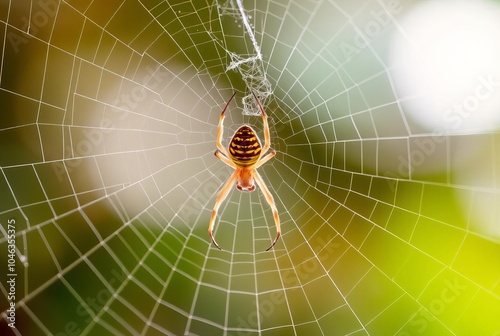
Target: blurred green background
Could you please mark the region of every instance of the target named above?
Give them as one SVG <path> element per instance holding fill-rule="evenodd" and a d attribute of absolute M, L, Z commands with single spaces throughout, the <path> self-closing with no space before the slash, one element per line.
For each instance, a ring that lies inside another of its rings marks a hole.
<path fill-rule="evenodd" d="M 0 287 L 1 335 L 399 335 L 500 335 L 500 73 L 498 40 L 500 4 L 496 1 L 306 1 L 39 0 L 0 0 L 0 199 Z M 254 89 L 263 100 L 270 121 L 272 144 L 278 155 L 259 169 L 276 201 L 282 224 L 282 238 L 272 251 L 264 252 L 276 234 L 272 214 L 261 192 L 232 192 L 219 211 L 214 232 L 223 251 L 211 247 L 206 230 L 217 192 L 232 171 L 213 156 L 219 114 L 234 90 L 238 93 L 226 112 L 224 144 L 242 123 L 252 124 L 263 140 L 261 119 L 241 100 Z M 15 300 L 9 296 L 8 222 L 15 221 Z M 15 329 L 8 326 L 9 303 L 16 302 Z"/>

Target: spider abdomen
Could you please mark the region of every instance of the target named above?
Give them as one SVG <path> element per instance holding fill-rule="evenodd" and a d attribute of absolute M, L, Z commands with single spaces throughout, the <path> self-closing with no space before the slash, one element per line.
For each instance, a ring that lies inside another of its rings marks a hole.
<path fill-rule="evenodd" d="M 243 167 L 250 166 L 256 163 L 260 157 L 262 148 L 259 140 L 252 128 L 246 125 L 243 125 L 237 130 L 233 136 L 229 145 L 228 152 L 231 160 L 236 164 Z"/>

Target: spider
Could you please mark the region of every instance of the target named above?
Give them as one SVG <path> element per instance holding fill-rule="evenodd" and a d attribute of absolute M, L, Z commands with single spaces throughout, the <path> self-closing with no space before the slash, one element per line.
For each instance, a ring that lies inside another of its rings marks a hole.
<path fill-rule="evenodd" d="M 270 250 L 276 243 L 280 237 L 280 222 L 277 209 L 272 195 L 263 180 L 261 175 L 255 170 L 275 156 L 276 153 L 273 149 L 266 153 L 270 148 L 270 133 L 266 114 L 257 96 L 252 92 L 253 95 L 261 111 L 263 121 L 265 142 L 263 148 L 259 139 L 254 131 L 250 126 L 246 125 L 240 126 L 233 136 L 227 150 L 222 145 L 224 113 L 237 92 L 235 92 L 226 104 L 220 115 L 216 140 L 217 151 L 213 154 L 227 165 L 235 169 L 232 174 L 222 188 L 216 200 L 209 224 L 208 233 L 213 243 L 219 250 L 221 249 L 214 238 L 212 232 L 217 212 L 221 204 L 227 197 L 232 187 L 236 184 L 236 188 L 241 191 L 246 191 L 250 192 L 255 190 L 255 183 L 259 186 L 272 210 L 277 232 L 276 238 L 272 244 L 266 251 Z"/>

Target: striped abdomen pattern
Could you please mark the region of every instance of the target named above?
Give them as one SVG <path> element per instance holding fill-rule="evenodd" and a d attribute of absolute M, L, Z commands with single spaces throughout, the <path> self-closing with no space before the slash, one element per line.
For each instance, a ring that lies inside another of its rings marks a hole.
<path fill-rule="evenodd" d="M 246 125 L 243 125 L 237 130 L 233 136 L 229 145 L 228 152 L 231 160 L 236 164 L 244 167 L 249 166 L 255 164 L 258 160 L 260 156 L 261 152 L 261 145 L 255 133 L 252 128 Z"/>

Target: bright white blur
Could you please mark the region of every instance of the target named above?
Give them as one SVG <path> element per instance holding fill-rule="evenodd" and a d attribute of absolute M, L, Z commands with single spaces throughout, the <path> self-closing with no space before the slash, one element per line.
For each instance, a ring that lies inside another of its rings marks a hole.
<path fill-rule="evenodd" d="M 390 54 L 390 68 L 402 105 L 409 116 L 429 132 L 442 133 L 467 133 L 489 131 L 500 129 L 500 5 L 489 1 L 446 0 L 448 1 L 430 1 L 419 4 L 412 8 L 399 24 L 399 28 L 392 42 Z"/>

